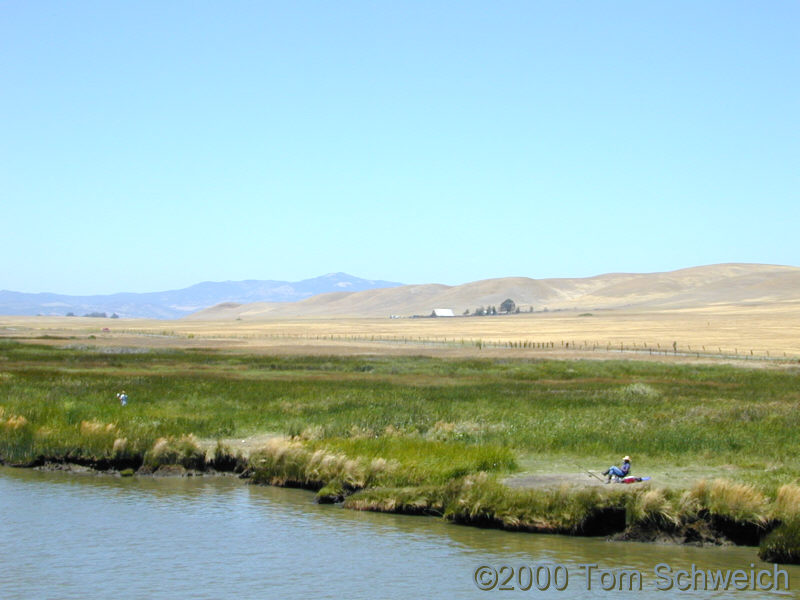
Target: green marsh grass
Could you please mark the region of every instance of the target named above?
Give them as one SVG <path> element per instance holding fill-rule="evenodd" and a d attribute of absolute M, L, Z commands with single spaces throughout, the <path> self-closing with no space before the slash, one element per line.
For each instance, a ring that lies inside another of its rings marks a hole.
<path fill-rule="evenodd" d="M 203 439 L 220 439 L 267 431 L 298 435 L 309 429 L 315 439 L 401 436 L 472 445 L 495 445 L 534 455 L 555 453 L 615 457 L 622 453 L 674 462 L 751 466 L 765 484 L 777 470 L 777 484 L 790 483 L 800 475 L 795 466 L 800 452 L 794 436 L 800 422 L 800 380 L 796 370 L 750 370 L 726 366 L 683 366 L 616 361 L 451 360 L 428 358 L 267 357 L 191 351 L 130 352 L 49 348 L 4 342 L 0 346 L 0 402 L 7 420 L 15 415 L 29 422 L 31 442 L 27 450 L 13 444 L 5 447 L 4 457 L 44 449 L 55 455 L 81 444 L 81 422 L 113 423 L 134 451 L 145 453 L 158 438 L 191 434 Z M 131 396 L 128 406 L 120 407 L 113 395 L 122 388 Z M 112 448 L 93 446 L 92 452 L 112 452 Z"/>
<path fill-rule="evenodd" d="M 89 349 L 63 349 L 4 342 L 0 344 L 0 405 L 4 412 L 0 454 L 8 463 L 41 455 L 55 456 L 79 453 L 110 457 L 115 439 L 125 439 L 126 452 L 143 456 L 158 439 L 192 434 L 201 439 L 226 439 L 270 431 L 317 441 L 344 439 L 403 439 L 441 442 L 440 450 L 451 444 L 508 448 L 518 456 L 609 456 L 634 455 L 634 466 L 643 462 L 737 467 L 754 484 L 768 488 L 798 481 L 800 450 L 795 433 L 800 425 L 800 381 L 797 370 L 744 369 L 728 366 L 700 366 L 616 361 L 454 360 L 418 357 L 279 357 L 242 355 L 208 351 L 164 351 L 154 352 Z M 81 435 L 82 421 L 115 425 L 117 437 Z M 129 406 L 120 407 L 114 396 L 122 388 L 129 392 Z M 23 417 L 28 424 L 16 428 L 7 425 L 11 417 Z"/>
<path fill-rule="evenodd" d="M 463 523 L 486 521 L 513 528 L 577 532 L 605 516 L 633 523 L 660 523 L 664 528 L 689 515 L 714 514 L 738 523 L 765 524 L 776 519 L 788 524 L 798 509 L 794 490 L 800 481 L 800 447 L 795 439 L 800 421 L 800 377 L 796 368 L 771 369 L 626 361 L 570 361 L 506 359 L 452 359 L 421 357 L 268 356 L 227 353 L 222 351 L 67 348 L 0 342 L 0 460 L 10 464 L 30 464 L 43 459 L 156 466 L 175 463 L 197 469 L 215 463 L 242 470 L 252 468 L 255 480 L 312 487 L 357 507 L 389 508 L 446 515 Z M 675 491 L 647 488 L 642 491 L 511 490 L 499 481 L 533 456 L 538 462 L 583 463 L 586 457 L 606 457 L 609 462 L 629 453 L 639 474 L 663 464 L 732 474 L 730 482 L 707 481 Z M 250 464 L 220 443 L 206 456 L 201 447 L 212 448 L 216 440 L 243 438 L 270 431 L 287 438 L 250 455 Z M 124 388 L 129 394 L 128 406 L 120 406 L 114 395 Z"/>

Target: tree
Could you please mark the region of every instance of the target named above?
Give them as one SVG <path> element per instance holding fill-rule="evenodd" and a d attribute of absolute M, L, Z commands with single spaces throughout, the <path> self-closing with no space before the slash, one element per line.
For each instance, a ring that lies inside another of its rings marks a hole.
<path fill-rule="evenodd" d="M 483 306 L 479 306 L 481 307 L 476 308 L 474 312 L 474 315 L 479 316 L 483 316 L 487 313 Z"/>
<path fill-rule="evenodd" d="M 512 299 L 508 298 L 502 302 L 500 306 L 500 310 L 508 314 L 514 312 L 516 308 L 516 304 Z"/>

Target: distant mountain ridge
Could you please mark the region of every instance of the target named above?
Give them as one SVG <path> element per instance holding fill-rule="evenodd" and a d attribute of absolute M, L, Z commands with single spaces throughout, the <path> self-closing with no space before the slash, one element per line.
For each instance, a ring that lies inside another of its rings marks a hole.
<path fill-rule="evenodd" d="M 94 313 L 116 314 L 121 317 L 172 319 L 181 317 L 221 303 L 242 304 L 256 302 L 296 302 L 319 294 L 342 291 L 353 292 L 404 285 L 397 282 L 363 279 L 343 273 L 331 273 L 325 275 L 296 282 L 269 280 L 254 280 L 215 282 L 204 282 L 182 289 L 159 292 L 77 296 L 48 293 L 26 293 L 2 290 L 0 294 L 0 315 L 64 315 L 72 313 L 78 316 Z"/>
<path fill-rule="evenodd" d="M 664 273 L 613 273 L 584 278 L 536 279 L 516 277 L 483 280 L 456 286 L 436 284 L 412 285 L 347 293 L 324 293 L 295 303 L 253 303 L 236 306 L 217 306 L 199 312 L 186 318 L 212 320 L 344 316 L 375 317 L 429 315 L 435 308 L 453 309 L 456 315 L 481 307 L 498 306 L 509 297 L 522 310 L 595 310 L 621 308 L 656 309 L 673 309 L 706 307 L 718 305 L 750 305 L 800 301 L 800 267 L 733 263 L 688 268 Z"/>

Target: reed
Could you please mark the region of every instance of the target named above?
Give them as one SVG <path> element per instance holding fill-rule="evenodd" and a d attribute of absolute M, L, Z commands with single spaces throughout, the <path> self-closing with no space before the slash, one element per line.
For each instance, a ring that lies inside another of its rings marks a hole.
<path fill-rule="evenodd" d="M 235 452 L 227 445 L 218 440 L 211 456 L 206 458 L 208 465 L 216 471 L 227 472 L 237 472 L 241 473 L 247 470 L 248 466 L 248 461 L 241 451 Z"/>
<path fill-rule="evenodd" d="M 750 523 L 763 526 L 768 522 L 770 513 L 767 498 L 754 485 L 733 482 L 725 479 L 717 479 L 709 483 L 707 480 L 698 481 L 691 490 L 691 494 L 697 501 L 699 507 L 706 510 L 713 516 L 722 517 L 740 523 Z"/>
<path fill-rule="evenodd" d="M 671 529 L 677 526 L 685 516 L 680 510 L 670 493 L 663 489 L 645 489 L 629 496 L 626 508 L 626 520 L 629 525 L 639 525 L 652 526 L 664 529 Z"/>
<path fill-rule="evenodd" d="M 164 437 L 157 439 L 152 447 L 144 456 L 144 465 L 153 470 L 165 465 L 179 465 L 187 469 L 203 470 L 206 465 L 205 454 L 200 448 L 196 437 L 190 433 L 177 438 L 171 437 Z"/>
<path fill-rule="evenodd" d="M 800 519 L 800 486 L 793 484 L 785 484 L 778 489 L 775 501 L 773 507 L 773 517 L 782 521 L 790 521 Z"/>

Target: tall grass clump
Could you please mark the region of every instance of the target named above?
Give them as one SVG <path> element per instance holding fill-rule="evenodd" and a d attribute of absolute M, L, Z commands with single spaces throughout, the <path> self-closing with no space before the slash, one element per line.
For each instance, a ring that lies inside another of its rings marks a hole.
<path fill-rule="evenodd" d="M 396 463 L 380 458 L 359 456 L 351 457 L 339 452 L 308 448 L 301 441 L 277 439 L 271 440 L 262 448 L 250 456 L 250 464 L 253 470 L 252 482 L 320 490 L 320 496 L 341 499 L 344 495 L 373 484 L 389 476 L 396 468 Z"/>
<path fill-rule="evenodd" d="M 783 563 L 800 564 L 800 486 L 789 484 L 781 486 L 778 490 L 773 507 L 773 516 L 780 521 L 779 525 L 763 539 L 759 547 L 759 558 L 765 561 Z"/>
<path fill-rule="evenodd" d="M 24 462 L 32 459 L 32 450 L 34 443 L 34 431 L 26 416 L 15 414 L 10 414 L 0 405 L 0 462 L 7 462 L 11 463 Z"/>
<path fill-rule="evenodd" d="M 129 460 L 134 458 L 138 455 L 131 447 L 126 437 L 119 437 L 114 439 L 112 446 L 112 457 L 118 461 Z"/>
<path fill-rule="evenodd" d="M 800 518 L 800 486 L 793 484 L 785 484 L 778 489 L 773 507 L 773 517 L 781 521 L 789 521 Z"/>
<path fill-rule="evenodd" d="M 723 479 L 717 479 L 710 483 L 706 480 L 698 481 L 689 492 L 685 501 L 686 506 L 693 505 L 697 510 L 697 518 L 707 519 L 713 529 L 736 544 L 747 545 L 759 545 L 762 537 L 776 524 L 770 517 L 770 509 L 767 498 L 754 485 L 733 482 Z"/>
<path fill-rule="evenodd" d="M 696 500 L 700 510 L 706 510 L 711 516 L 724 518 L 739 523 L 751 523 L 762 527 L 766 525 L 769 515 L 767 498 L 753 485 L 733 482 L 725 479 L 716 479 L 710 483 L 706 480 L 701 480 L 695 483 L 690 493 L 690 497 Z"/>
<path fill-rule="evenodd" d="M 628 525 L 650 526 L 660 529 L 672 529 L 678 526 L 681 520 L 680 512 L 667 491 L 662 489 L 642 489 L 628 495 L 626 507 L 626 521 Z"/>
<path fill-rule="evenodd" d="M 157 439 L 153 446 L 144 456 L 144 466 L 154 470 L 167 465 L 179 465 L 187 469 L 203 470 L 205 466 L 205 453 L 200 449 L 196 436 L 189 434 L 177 438 L 171 437 L 164 437 Z"/>
<path fill-rule="evenodd" d="M 246 470 L 247 466 L 247 460 L 243 455 L 241 451 L 236 453 L 227 445 L 218 440 L 208 463 L 212 467 L 217 471 L 238 472 L 242 472 Z"/>
<path fill-rule="evenodd" d="M 318 479 L 312 478 L 308 471 L 312 454 L 300 442 L 275 439 L 269 441 L 263 448 L 251 454 L 250 461 L 253 471 L 253 482 L 274 485 L 298 487 L 320 487 L 325 484 Z"/>
<path fill-rule="evenodd" d="M 115 442 L 117 453 L 124 453 L 128 443 L 117 442 L 121 434 L 116 424 L 112 423 L 104 423 L 98 420 L 82 421 L 79 426 L 80 442 L 80 453 L 84 456 L 97 459 L 113 455 L 115 451 Z"/>

